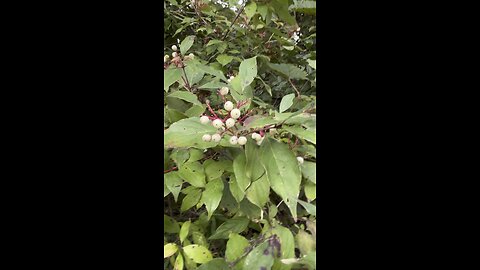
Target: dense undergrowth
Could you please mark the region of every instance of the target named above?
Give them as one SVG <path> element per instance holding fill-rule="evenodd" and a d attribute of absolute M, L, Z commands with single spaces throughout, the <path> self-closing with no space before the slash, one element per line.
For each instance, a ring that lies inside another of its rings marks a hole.
<path fill-rule="evenodd" d="M 315 2 L 283 0 L 242 1 L 164 0 L 164 39 L 167 46 L 164 50 L 164 206 L 164 269 L 260 269 L 316 269 L 316 99 Z"/>

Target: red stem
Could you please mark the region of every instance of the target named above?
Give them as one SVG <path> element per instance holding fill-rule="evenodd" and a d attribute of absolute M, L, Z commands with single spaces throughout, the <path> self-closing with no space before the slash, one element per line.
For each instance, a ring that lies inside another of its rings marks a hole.
<path fill-rule="evenodd" d="M 178 169 L 176 166 L 168 170 L 164 170 L 164 174 L 168 173 L 169 172 L 177 170 Z"/>
<path fill-rule="evenodd" d="M 217 118 L 219 118 L 213 110 L 210 105 L 210 103 L 207 99 L 206 104 L 210 112 Z"/>

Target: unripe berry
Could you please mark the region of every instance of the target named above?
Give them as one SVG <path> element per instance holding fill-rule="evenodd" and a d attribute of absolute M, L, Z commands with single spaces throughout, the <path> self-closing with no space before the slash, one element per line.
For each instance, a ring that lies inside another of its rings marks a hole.
<path fill-rule="evenodd" d="M 222 87 L 220 90 L 220 94 L 223 96 L 228 94 L 229 92 L 229 91 L 228 87 Z"/>
<path fill-rule="evenodd" d="M 206 135 L 203 135 L 202 140 L 206 142 L 210 142 L 212 138 L 212 136 L 208 134 L 204 134 Z"/>
<path fill-rule="evenodd" d="M 215 134 L 211 136 L 211 140 L 214 142 L 218 142 L 222 139 L 221 138 L 220 134 Z"/>
<path fill-rule="evenodd" d="M 164 63 L 166 63 L 169 59 L 169 55 L 165 55 L 164 58 Z"/>
<path fill-rule="evenodd" d="M 195 54 L 191 53 L 188 55 L 190 58 L 190 59 L 194 59 L 194 55 Z"/>
<path fill-rule="evenodd" d="M 298 158 L 297 156 L 297 161 L 301 164 L 305 163 L 304 162 L 304 159 L 303 158 L 299 156 Z"/>
<path fill-rule="evenodd" d="M 170 48 L 172 48 L 172 50 L 176 52 L 177 51 L 177 47 L 178 46 L 174 45 Z"/>
<path fill-rule="evenodd" d="M 226 123 L 226 128 L 229 128 L 234 126 L 235 124 L 235 120 L 232 118 L 230 118 L 226 120 L 225 125 Z"/>
<path fill-rule="evenodd" d="M 231 110 L 230 114 L 232 118 L 237 119 L 239 118 L 241 113 L 239 109 L 235 108 L 236 109 Z"/>
<path fill-rule="evenodd" d="M 202 124 L 206 124 L 210 122 L 210 119 L 206 116 L 202 116 L 201 118 L 200 116 L 200 121 Z"/>
<path fill-rule="evenodd" d="M 238 140 L 237 136 L 232 136 L 229 141 L 231 143 L 229 144 L 236 145 Z"/>
<path fill-rule="evenodd" d="M 237 141 L 239 145 L 245 145 L 247 141 L 247 138 L 244 136 L 240 136 L 242 137 L 239 137 Z"/>
<path fill-rule="evenodd" d="M 261 140 L 262 138 L 260 135 L 260 134 L 254 132 L 253 134 L 252 132 L 252 139 L 256 140 L 257 141 Z"/>
<path fill-rule="evenodd" d="M 232 102 L 231 101 L 227 101 L 226 103 L 225 101 L 224 108 L 225 110 L 230 111 L 234 108 L 234 106 Z"/>
<path fill-rule="evenodd" d="M 213 124 L 214 127 L 218 129 L 219 128 L 220 128 L 224 125 L 222 121 L 219 119 L 215 119 L 212 124 Z"/>
<path fill-rule="evenodd" d="M 173 52 L 172 55 L 173 58 L 177 57 L 178 54 L 175 52 Z"/>

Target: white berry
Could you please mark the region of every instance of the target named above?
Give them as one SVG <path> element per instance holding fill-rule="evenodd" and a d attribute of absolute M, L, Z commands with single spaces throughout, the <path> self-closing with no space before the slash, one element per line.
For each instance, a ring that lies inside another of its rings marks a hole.
<path fill-rule="evenodd" d="M 206 116 L 202 116 L 201 118 L 200 116 L 200 121 L 202 124 L 206 124 L 210 122 L 210 119 Z"/>
<path fill-rule="evenodd" d="M 232 102 L 231 101 L 227 101 L 226 103 L 225 101 L 224 108 L 225 110 L 230 111 L 234 108 L 234 106 Z"/>
<path fill-rule="evenodd" d="M 232 80 L 236 77 L 232 76 L 229 76 L 231 77 L 228 79 Z"/>
<path fill-rule="evenodd" d="M 303 158 L 299 156 L 298 158 L 297 156 L 297 161 L 301 164 L 305 163 L 304 162 L 304 159 Z"/>
<path fill-rule="evenodd" d="M 271 128 L 269 131 L 269 132 L 271 135 L 275 135 L 277 132 L 278 131 L 274 128 Z"/>
<path fill-rule="evenodd" d="M 230 118 L 226 120 L 225 125 L 226 123 L 226 128 L 229 128 L 234 126 L 235 124 L 235 120 L 232 118 Z"/>
<path fill-rule="evenodd" d="M 261 145 L 264 139 L 264 137 L 261 137 L 261 139 L 257 141 L 257 145 Z"/>
<path fill-rule="evenodd" d="M 258 140 L 262 139 L 261 135 L 257 133 L 253 132 L 255 133 L 252 133 L 252 139 L 257 140 L 255 141 L 260 141 Z"/>
<path fill-rule="evenodd" d="M 173 52 L 172 55 L 173 58 L 177 57 L 178 54 L 175 52 Z"/>
<path fill-rule="evenodd" d="M 232 136 L 229 141 L 230 143 L 230 144 L 234 145 L 237 144 L 238 139 L 237 136 Z"/>
<path fill-rule="evenodd" d="M 204 134 L 206 135 L 203 135 L 202 140 L 206 142 L 207 142 L 211 141 L 212 137 L 212 136 L 208 134 Z"/>
<path fill-rule="evenodd" d="M 211 140 L 214 142 L 218 142 L 222 139 L 221 138 L 220 134 L 215 134 L 211 136 Z"/>
<path fill-rule="evenodd" d="M 230 114 L 232 118 L 237 119 L 239 118 L 241 113 L 239 109 L 235 108 L 236 109 L 231 110 Z"/>
<path fill-rule="evenodd" d="M 220 94 L 223 96 L 228 94 L 229 92 L 229 91 L 228 87 L 222 87 L 220 90 Z"/>
<path fill-rule="evenodd" d="M 177 49 L 178 49 L 176 45 L 174 45 L 171 47 L 173 51 L 177 51 Z"/>
<path fill-rule="evenodd" d="M 244 136 L 240 136 L 242 137 L 239 137 L 237 141 L 239 145 L 245 145 L 247 141 L 247 138 Z"/>
<path fill-rule="evenodd" d="M 188 55 L 190 58 L 190 59 L 194 59 L 194 55 L 195 54 L 191 53 Z"/>
<path fill-rule="evenodd" d="M 224 125 L 222 121 L 219 119 L 215 119 L 212 124 L 213 124 L 214 127 L 218 129 L 219 128 L 220 128 Z"/>

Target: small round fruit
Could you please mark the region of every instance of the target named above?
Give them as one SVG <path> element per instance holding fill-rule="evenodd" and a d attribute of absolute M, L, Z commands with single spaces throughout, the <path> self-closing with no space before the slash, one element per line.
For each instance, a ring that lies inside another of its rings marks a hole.
<path fill-rule="evenodd" d="M 194 59 L 194 55 L 195 54 L 191 53 L 188 55 L 190 58 L 190 59 Z"/>
<path fill-rule="evenodd" d="M 232 80 L 236 77 L 232 76 L 229 76 L 231 77 L 228 79 Z"/>
<path fill-rule="evenodd" d="M 254 132 L 253 134 L 252 132 L 252 139 L 256 140 L 257 141 L 261 140 L 262 138 L 260 134 Z"/>
<path fill-rule="evenodd" d="M 235 108 L 236 109 L 231 110 L 230 115 L 232 118 L 237 119 L 239 118 L 241 113 L 239 109 Z"/>
<path fill-rule="evenodd" d="M 257 145 L 261 145 L 264 139 L 264 137 L 261 138 L 261 139 L 257 141 Z"/>
<path fill-rule="evenodd" d="M 237 141 L 239 145 L 245 145 L 247 141 L 247 138 L 244 136 L 240 136 L 242 137 L 239 137 Z"/>
<path fill-rule="evenodd" d="M 230 128 L 234 126 L 235 124 L 235 120 L 232 118 L 230 118 L 226 120 L 225 125 L 226 123 L 226 128 Z"/>
<path fill-rule="evenodd" d="M 172 48 L 172 50 L 176 52 L 178 49 L 176 45 L 174 45 L 170 48 Z"/>
<path fill-rule="evenodd" d="M 234 106 L 232 102 L 231 101 L 227 101 L 226 103 L 225 101 L 224 108 L 225 110 L 230 111 L 234 108 Z"/>
<path fill-rule="evenodd" d="M 220 90 L 220 94 L 223 96 L 228 94 L 229 92 L 229 91 L 228 87 L 222 87 Z"/>
<path fill-rule="evenodd" d="M 303 157 L 299 157 L 301 156 L 297 157 L 297 161 L 301 164 L 305 163 L 304 162 L 304 161 Z"/>
<path fill-rule="evenodd" d="M 203 135 L 202 140 L 206 142 L 210 142 L 212 138 L 212 136 L 208 134 L 204 134 L 206 135 Z"/>
<path fill-rule="evenodd" d="M 277 130 L 275 128 L 271 128 L 269 131 L 270 135 L 274 135 L 277 134 Z"/>
<path fill-rule="evenodd" d="M 212 124 L 216 129 L 217 127 L 217 129 L 222 127 L 224 125 L 222 121 L 219 119 L 215 119 Z"/>
<path fill-rule="evenodd" d="M 178 54 L 175 52 L 173 52 L 172 55 L 173 58 L 177 57 Z"/>
<path fill-rule="evenodd" d="M 237 136 L 232 136 L 229 140 L 230 144 L 235 145 L 237 144 L 238 140 Z"/>
<path fill-rule="evenodd" d="M 222 139 L 221 138 L 220 134 L 215 134 L 211 136 L 211 140 L 214 142 L 218 142 Z"/>
<path fill-rule="evenodd" d="M 202 124 L 206 124 L 210 122 L 210 119 L 206 116 L 202 116 L 201 118 L 200 116 L 200 121 Z"/>
<path fill-rule="evenodd" d="M 168 62 L 169 58 L 169 55 L 165 55 L 164 58 L 164 63 Z"/>

